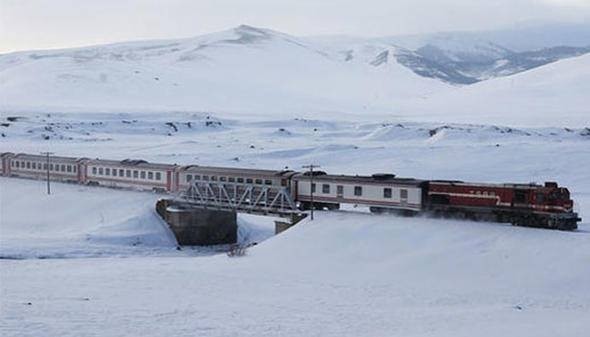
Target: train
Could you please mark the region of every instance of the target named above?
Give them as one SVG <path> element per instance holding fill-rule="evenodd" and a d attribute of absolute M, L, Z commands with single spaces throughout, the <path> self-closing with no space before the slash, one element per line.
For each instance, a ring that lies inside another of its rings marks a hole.
<path fill-rule="evenodd" d="M 300 210 L 318 209 L 337 210 L 344 204 L 367 206 L 372 213 L 392 213 L 409 216 L 421 214 L 443 217 L 463 218 L 472 220 L 501 222 L 521 226 L 563 230 L 576 230 L 581 219 L 574 210 L 574 203 L 567 188 L 553 182 L 521 184 L 510 183 L 496 184 L 443 180 L 425 180 L 397 177 L 393 174 L 381 173 L 368 176 L 329 174 L 323 171 L 298 172 L 291 170 L 274 170 L 152 163 L 138 159 L 112 160 L 38 155 L 6 152 L 0 154 L 1 164 L 0 175 L 46 180 L 48 173 L 50 180 L 115 188 L 130 188 L 165 193 L 180 193 L 187 190 L 193 183 L 204 182 L 215 184 L 247 184 L 261 188 L 265 186 L 286 188 Z"/>

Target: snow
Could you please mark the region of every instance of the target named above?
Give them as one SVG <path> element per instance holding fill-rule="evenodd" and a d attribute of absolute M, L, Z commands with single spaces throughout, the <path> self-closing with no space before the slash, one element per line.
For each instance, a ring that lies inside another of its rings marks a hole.
<path fill-rule="evenodd" d="M 36 153 L 47 151 L 66 156 L 115 159 L 140 158 L 151 162 L 299 170 L 312 162 L 328 172 L 349 174 L 394 173 L 401 177 L 492 182 L 556 182 L 569 188 L 582 221 L 577 232 L 565 232 L 515 227 L 504 224 L 369 214 L 366 208 L 350 206 L 339 212 L 318 212 L 313 222 L 308 219 L 275 237 L 273 218 L 239 215 L 238 234 L 241 245 L 254 244 L 243 258 L 224 255 L 228 247 L 178 247 L 172 235 L 153 209 L 159 194 L 53 183 L 51 196 L 46 195 L 44 181 L 0 177 L 0 336 L 163 336 L 474 336 L 587 336 L 590 319 L 590 172 L 590 127 L 586 110 L 588 56 L 572 58 L 520 74 L 464 87 L 453 87 L 417 76 L 390 59 L 376 67 L 368 65 L 374 52 L 398 48 L 387 44 L 367 45 L 365 41 L 301 39 L 275 32 L 245 27 L 193 39 L 128 43 L 71 50 L 26 52 L 0 56 L 1 151 Z M 345 62 L 341 50 L 350 50 L 353 58 Z"/>
<path fill-rule="evenodd" d="M 0 240 L 0 259 L 36 259 L 110 257 L 143 256 L 178 256 L 209 255 L 213 253 L 227 250 L 227 247 L 206 247 L 177 251 L 177 243 L 171 231 L 155 211 L 154 207 L 157 200 L 166 196 L 159 194 L 82 186 L 73 184 L 51 183 L 52 195 L 46 195 L 46 184 L 44 180 L 12 179 L 0 177 L 0 211 L 1 215 Z M 274 224 L 271 218 L 262 218 L 249 215 L 240 215 L 238 222 L 240 243 L 247 244 L 263 241 L 274 234 Z"/>
<path fill-rule="evenodd" d="M 231 30 L 190 39 L 119 44 L 66 50 L 25 52 L 0 55 L 0 109 L 14 113 L 39 112 L 168 112 L 172 111 L 207 112 L 213 111 L 227 115 L 259 115 L 292 116 L 296 114 L 311 117 L 316 111 L 331 112 L 335 115 L 344 112 L 384 113 L 402 101 L 447 89 L 448 85 L 432 79 L 423 78 L 395 62 L 378 69 L 365 62 L 343 62 L 336 51 L 325 50 L 311 42 L 277 32 L 246 26 L 241 26 Z"/>
<path fill-rule="evenodd" d="M 230 30 L 188 39 L 134 42 L 63 50 L 22 52 L 0 55 L 0 108 L 5 114 L 22 115 L 49 113 L 211 113 L 220 118 L 256 119 L 313 118 L 318 114 L 325 118 L 355 120 L 396 119 L 404 121 L 432 121 L 452 123 L 473 123 L 536 127 L 543 126 L 579 126 L 588 124 L 588 112 L 584 104 L 588 90 L 588 55 L 560 61 L 512 76 L 492 79 L 468 86 L 456 87 L 436 79 L 421 77 L 396 61 L 395 55 L 406 50 L 393 44 L 391 39 L 327 38 L 300 38 L 274 31 L 247 26 L 241 26 Z M 450 36 L 439 41 L 440 47 L 450 53 L 484 57 L 504 52 L 500 47 L 473 37 L 464 41 L 459 37 Z"/>
<path fill-rule="evenodd" d="M 340 212 L 319 212 L 315 222 L 307 221 L 249 250 L 244 258 L 230 258 L 225 255 L 192 258 L 167 256 L 114 258 L 2 261 L 3 305 L 2 323 L 3 335 L 36 335 L 61 336 L 76 335 L 133 336 L 190 335 L 217 336 L 238 335 L 385 336 L 393 334 L 408 336 L 468 336 L 476 333 L 481 336 L 513 335 L 532 336 L 585 336 L 590 305 L 587 287 L 590 276 L 586 268 L 581 268 L 590 258 L 588 232 L 571 233 L 521 228 L 499 225 L 414 218 L 401 218 Z"/>
<path fill-rule="evenodd" d="M 414 106 L 414 111 L 420 120 L 447 120 L 449 115 L 454 119 L 467 123 L 497 124 L 519 126 L 585 126 L 590 125 L 590 110 L 587 103 L 590 90 L 590 54 L 563 60 L 534 69 L 510 76 L 492 79 L 464 87 L 459 88 L 453 92 L 434 96 L 422 105 Z"/>
<path fill-rule="evenodd" d="M 590 174 L 587 169 L 590 150 L 586 129 L 540 128 L 515 128 L 487 125 L 345 121 L 292 119 L 259 121 L 235 120 L 180 113 L 168 115 L 142 114 L 70 114 L 40 115 L 10 123 L 2 148 L 33 153 L 50 148 L 57 154 L 122 159 L 130 157 L 170 163 L 277 168 L 295 168 L 313 161 L 329 172 L 353 173 L 395 172 L 399 176 L 497 182 L 521 182 L 554 180 L 570 188 L 583 222 L 576 233 L 513 227 L 501 224 L 371 215 L 364 209 L 349 207 L 347 212 L 318 212 L 315 222 L 305 221 L 278 236 L 272 236 L 272 220 L 240 216 L 239 237 L 243 243 L 258 242 L 242 258 L 229 258 L 217 248 L 176 250 L 169 233 L 153 212 L 156 194 L 53 183 L 53 195 L 44 196 L 44 181 L 0 178 L 0 243 L 1 323 L 2 335 L 159 335 L 254 336 L 268 335 L 381 336 L 396 334 L 407 336 L 529 335 L 540 336 L 585 336 L 590 315 L 589 270 L 583 267 L 590 259 Z M 177 124 L 178 132 L 173 132 L 166 122 Z M 210 121 L 219 121 L 222 125 L 206 126 Z M 44 141 L 41 133 L 53 135 Z M 53 134 L 43 128 L 52 125 Z M 61 211 L 63 205 L 74 205 Z"/>

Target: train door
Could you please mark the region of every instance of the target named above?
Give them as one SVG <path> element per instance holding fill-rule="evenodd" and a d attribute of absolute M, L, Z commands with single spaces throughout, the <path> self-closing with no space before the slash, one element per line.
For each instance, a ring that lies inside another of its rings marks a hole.
<path fill-rule="evenodd" d="M 86 165 L 83 163 L 78 163 L 77 166 L 77 174 L 78 182 L 81 183 L 85 183 L 86 181 Z"/>
<path fill-rule="evenodd" d="M 2 160 L 2 172 L 4 176 L 10 176 L 10 171 L 11 167 L 10 166 L 10 162 L 11 162 L 9 158 L 4 157 L 4 158 L 0 159 Z"/>
<path fill-rule="evenodd" d="M 344 189 L 342 185 L 337 185 L 337 198 L 342 199 L 343 197 L 343 195 Z"/>
<path fill-rule="evenodd" d="M 400 189 L 400 203 L 402 206 L 406 206 L 408 202 L 408 190 L 406 189 Z"/>
<path fill-rule="evenodd" d="M 172 191 L 172 172 L 170 171 L 166 171 L 166 187 L 168 192 Z"/>

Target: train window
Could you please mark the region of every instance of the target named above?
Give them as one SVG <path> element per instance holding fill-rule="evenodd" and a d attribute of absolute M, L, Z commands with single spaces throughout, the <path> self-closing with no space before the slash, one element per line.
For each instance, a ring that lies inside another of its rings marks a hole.
<path fill-rule="evenodd" d="M 199 175 L 194 175 L 194 180 L 201 180 L 201 176 Z"/>
<path fill-rule="evenodd" d="M 153 180 L 154 177 L 153 172 L 149 171 L 148 174 L 148 178 L 149 180 Z"/>
<path fill-rule="evenodd" d="M 47 170 L 47 164 L 45 164 L 47 163 L 43 164 L 43 170 Z"/>
<path fill-rule="evenodd" d="M 253 183 L 253 179 L 251 178 L 247 178 L 246 181 L 246 183 L 251 184 Z"/>
<path fill-rule="evenodd" d="M 112 176 L 117 176 L 117 169 L 112 169 Z"/>
<path fill-rule="evenodd" d="M 384 188 L 383 191 L 383 197 L 386 198 L 391 199 L 392 197 L 392 189 L 390 188 Z"/>
<path fill-rule="evenodd" d="M 223 182 L 227 181 L 227 178 L 222 176 L 220 176 L 219 179 L 219 181 Z"/>
<path fill-rule="evenodd" d="M 255 182 L 257 184 L 262 184 L 263 183 L 262 179 L 256 179 Z"/>
<path fill-rule="evenodd" d="M 233 177 L 229 177 L 228 180 L 230 182 L 235 182 L 235 178 Z"/>
<path fill-rule="evenodd" d="M 314 193 L 316 192 L 316 185 L 317 184 L 313 183 L 311 185 L 311 192 Z"/>
<path fill-rule="evenodd" d="M 119 175 L 120 177 L 124 177 L 125 176 L 124 172 L 125 174 L 125 170 L 123 169 L 119 169 Z"/>
<path fill-rule="evenodd" d="M 281 182 L 281 186 L 287 186 L 287 179 L 282 179 Z"/>
<path fill-rule="evenodd" d="M 131 170 L 126 170 L 126 176 L 127 178 L 131 178 Z"/>
<path fill-rule="evenodd" d="M 109 176 L 110 174 L 110 168 L 105 168 L 105 175 Z"/>
<path fill-rule="evenodd" d="M 67 167 L 67 172 L 72 172 L 72 166 L 71 165 L 67 165 L 66 169 Z"/>
<path fill-rule="evenodd" d="M 77 172 L 77 166 L 75 165 L 73 165 L 73 172 Z"/>
<path fill-rule="evenodd" d="M 139 175 L 139 171 L 137 170 L 133 170 L 133 177 L 134 179 L 138 179 Z"/>
<path fill-rule="evenodd" d="M 327 194 L 331 193 L 330 192 L 330 185 L 328 184 L 323 184 L 322 187 L 322 193 Z"/>
<path fill-rule="evenodd" d="M 53 171 L 54 169 L 54 165 L 52 164 L 50 164 L 50 169 L 48 170 Z"/>
<path fill-rule="evenodd" d="M 209 176 L 205 175 L 203 175 L 203 179 L 204 181 L 208 181 L 209 180 Z"/>
<path fill-rule="evenodd" d="M 543 204 L 545 200 L 544 201 L 545 197 L 543 193 L 537 193 L 536 196 L 536 203 L 539 204 Z"/>
<path fill-rule="evenodd" d="M 35 169 L 36 169 L 36 164 L 34 161 L 32 164 L 32 168 Z"/>
<path fill-rule="evenodd" d="M 146 173 L 145 171 L 141 171 L 140 174 L 141 179 L 146 179 Z"/>
<path fill-rule="evenodd" d="M 244 178 L 240 177 L 238 177 L 237 180 L 238 183 L 243 183 L 244 182 Z"/>
<path fill-rule="evenodd" d="M 97 168 L 96 167 L 92 167 L 92 174 L 95 175 L 97 174 Z"/>
<path fill-rule="evenodd" d="M 98 171 L 99 173 L 99 175 L 103 175 L 104 171 L 104 170 L 101 166 Z"/>
<path fill-rule="evenodd" d="M 362 196 L 362 186 L 355 186 L 354 189 L 354 195 L 357 196 Z"/>
<path fill-rule="evenodd" d="M 264 184 L 265 183 L 267 185 L 272 185 L 272 180 L 265 180 Z"/>
<path fill-rule="evenodd" d="M 400 197 L 403 201 L 403 199 L 407 199 L 408 197 L 408 190 L 404 189 L 400 189 Z"/>
<path fill-rule="evenodd" d="M 20 166 L 20 162 L 16 161 L 15 163 L 17 168 L 21 167 Z"/>
<path fill-rule="evenodd" d="M 66 171 L 65 164 L 62 164 L 61 167 L 61 171 L 64 172 Z"/>
<path fill-rule="evenodd" d="M 31 168 L 31 162 L 28 162 L 27 160 L 26 164 L 26 168 L 29 169 Z"/>
<path fill-rule="evenodd" d="M 190 182 L 192 180 L 193 176 L 190 174 L 189 173 L 186 177 L 186 182 Z"/>
<path fill-rule="evenodd" d="M 210 177 L 211 181 L 217 181 L 217 176 L 212 176 Z"/>
<path fill-rule="evenodd" d="M 156 180 L 159 180 L 157 181 L 161 180 L 161 172 L 156 172 L 155 175 Z"/>

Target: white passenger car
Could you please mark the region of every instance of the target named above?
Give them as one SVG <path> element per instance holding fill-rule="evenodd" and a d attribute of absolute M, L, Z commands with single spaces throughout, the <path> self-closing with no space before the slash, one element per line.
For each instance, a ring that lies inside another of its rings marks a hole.
<path fill-rule="evenodd" d="M 211 167 L 207 166 L 192 165 L 181 167 L 178 173 L 178 186 L 177 190 L 183 191 L 188 189 L 191 184 L 195 182 L 204 182 L 230 184 L 248 184 L 260 187 L 265 186 L 277 186 L 288 187 L 289 183 L 289 178 L 293 175 L 293 171 L 286 171 L 268 170 L 241 168 Z"/>
<path fill-rule="evenodd" d="M 81 182 L 92 185 L 100 185 L 109 187 L 134 188 L 145 190 L 151 190 L 161 192 L 172 191 L 173 184 L 172 177 L 177 166 L 165 164 L 155 164 L 140 160 L 126 160 L 120 161 L 95 159 L 86 161 L 84 169 L 85 175 Z"/>
<path fill-rule="evenodd" d="M 42 155 L 18 154 L 8 156 L 5 165 L 9 165 L 10 175 L 14 176 L 38 179 L 46 179 L 48 170 L 49 169 L 50 180 L 70 182 L 78 182 L 80 173 L 80 159 L 69 157 L 63 157 L 49 156 L 49 162 L 47 157 Z"/>
<path fill-rule="evenodd" d="M 420 211 L 422 207 L 422 180 L 396 178 L 392 175 L 356 176 L 319 174 L 313 177 L 313 186 L 311 181 L 312 177 L 308 174 L 301 174 L 294 177 L 297 193 L 296 198 L 304 209 L 309 209 L 313 192 L 314 208 L 338 209 L 341 204 L 365 205 L 371 207 L 372 211 L 377 212 L 389 209 L 393 210 Z"/>

